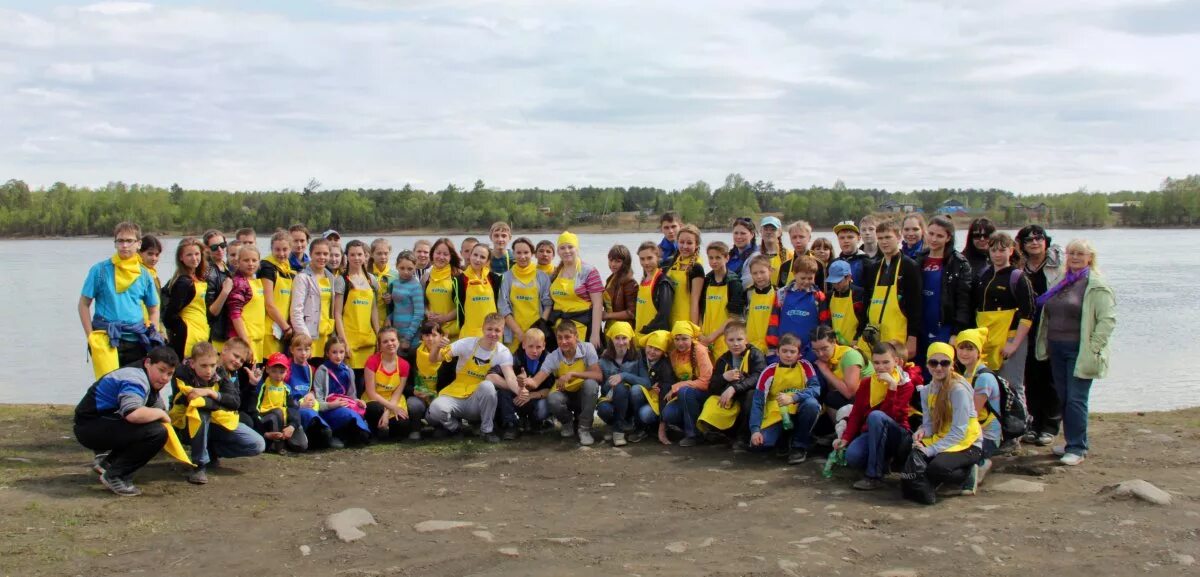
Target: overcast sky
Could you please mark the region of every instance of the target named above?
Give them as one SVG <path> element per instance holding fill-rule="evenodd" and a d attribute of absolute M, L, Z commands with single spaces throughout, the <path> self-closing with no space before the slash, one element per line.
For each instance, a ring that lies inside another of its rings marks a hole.
<path fill-rule="evenodd" d="M 719 184 L 730 171 L 792 188 L 843 181 L 854 188 L 999 187 L 1027 193 L 1157 188 L 1162 178 L 1200 172 L 1200 2 L 1144 0 L 746 1 L 592 1 L 276 0 L 196 2 L 65 2 L 0 0 L 0 179 L 20 178 L 37 187 L 60 181 L 89 186 L 117 180 L 194 188 L 260 189 L 299 188 L 314 176 L 329 188 L 415 186 L 432 189 L 484 179 L 491 186 L 644 185 L 678 188 L 700 179 Z"/>

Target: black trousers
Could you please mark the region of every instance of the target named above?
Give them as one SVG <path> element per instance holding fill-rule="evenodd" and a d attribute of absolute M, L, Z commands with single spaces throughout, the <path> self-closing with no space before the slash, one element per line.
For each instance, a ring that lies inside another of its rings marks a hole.
<path fill-rule="evenodd" d="M 961 485 L 965 482 L 971 467 L 980 461 L 983 451 L 978 447 L 973 446 L 961 451 L 939 453 L 927 464 L 926 475 L 934 487 L 942 483 L 956 487 Z"/>
<path fill-rule="evenodd" d="M 139 362 L 145 358 L 147 353 L 139 342 L 121 341 L 117 347 L 119 366 L 124 367 Z"/>
<path fill-rule="evenodd" d="M 282 432 L 285 427 L 289 425 L 293 426 L 293 434 L 291 438 L 283 442 L 290 451 L 297 452 L 303 452 L 308 449 L 309 443 L 305 430 L 301 425 L 299 417 L 299 411 L 294 410 L 289 412 L 286 423 L 281 409 L 273 409 L 259 415 L 259 424 L 256 430 L 261 434 L 272 432 Z M 268 441 L 276 449 L 281 441 Z"/>
<path fill-rule="evenodd" d="M 1061 406 L 1054 386 L 1051 366 L 1049 360 L 1039 361 L 1031 354 L 1026 358 L 1025 373 L 1025 383 L 1026 399 L 1030 416 L 1032 420 L 1031 430 L 1041 433 L 1048 433 L 1055 436 L 1059 433 L 1061 421 Z"/>
<path fill-rule="evenodd" d="M 163 447 L 167 439 L 167 432 L 163 423 L 158 421 L 141 424 L 133 424 L 121 418 L 107 418 L 101 417 L 75 421 L 74 432 L 77 440 L 84 446 L 98 454 L 109 450 L 106 468 L 110 476 L 127 477 L 147 464 Z"/>

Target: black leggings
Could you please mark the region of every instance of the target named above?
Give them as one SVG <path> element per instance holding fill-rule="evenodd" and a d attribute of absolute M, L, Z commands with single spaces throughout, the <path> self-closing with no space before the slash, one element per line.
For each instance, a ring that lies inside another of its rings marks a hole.
<path fill-rule="evenodd" d="M 112 418 L 101 417 L 75 421 L 74 432 L 77 439 L 81 444 L 97 453 L 109 451 L 106 469 L 109 475 L 115 477 L 127 477 L 145 465 L 162 449 L 167 439 L 167 432 L 163 422 L 158 421 L 140 424 L 131 423 L 122 418 Z"/>
<path fill-rule="evenodd" d="M 964 483 L 972 466 L 978 463 L 982 456 L 982 450 L 975 445 L 961 451 L 939 453 L 929 461 L 926 470 L 926 477 L 935 488 L 939 484 L 945 483 L 955 487 L 960 486 Z"/>

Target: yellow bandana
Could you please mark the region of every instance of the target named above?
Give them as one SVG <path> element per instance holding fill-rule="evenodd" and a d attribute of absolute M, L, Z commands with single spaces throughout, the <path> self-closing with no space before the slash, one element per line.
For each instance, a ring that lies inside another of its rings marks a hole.
<path fill-rule="evenodd" d="M 295 273 L 292 268 L 288 259 L 285 259 L 281 261 L 277 260 L 273 255 L 267 257 L 263 260 L 272 264 L 286 277 L 294 276 Z"/>
<path fill-rule="evenodd" d="M 434 283 L 447 280 L 451 277 L 452 269 L 449 265 L 441 267 L 433 266 L 430 271 L 429 282 Z"/>
<path fill-rule="evenodd" d="M 116 253 L 110 260 L 115 268 L 115 287 L 117 293 L 124 293 L 141 275 L 142 266 L 139 255 L 135 253 L 134 255 L 127 259 L 121 259 Z"/>
<path fill-rule="evenodd" d="M 536 277 L 538 270 L 536 262 L 531 260 L 527 266 L 521 267 L 514 263 L 510 268 L 513 273 L 515 279 L 524 285 L 528 285 L 532 283 Z"/>

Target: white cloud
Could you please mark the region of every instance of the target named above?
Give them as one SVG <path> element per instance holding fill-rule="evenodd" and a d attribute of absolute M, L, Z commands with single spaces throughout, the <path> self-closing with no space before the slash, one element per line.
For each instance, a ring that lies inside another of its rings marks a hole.
<path fill-rule="evenodd" d="M 1182 2 L 1101 1 L 968 3 L 876 1 L 864 4 L 695 1 L 683 3 L 609 2 L 604 3 L 341 0 L 327 3 L 285 3 L 283 10 L 185 7 L 119 2 L 40 12 L 35 9 L 0 13 L 0 123 L 21 134 L 53 139 L 53 146 L 17 137 L 0 146 L 0 172 L 43 186 L 58 180 L 88 184 L 120 180 L 218 188 L 296 188 L 315 175 L 329 187 L 467 184 L 480 177 L 495 186 L 630 185 L 683 186 L 700 178 L 719 183 L 728 171 L 790 187 L 844 180 L 853 187 L 998 186 L 1028 192 L 1154 187 L 1164 176 L 1195 172 L 1200 144 L 1200 78 L 1191 74 L 1190 55 L 1200 53 L 1200 29 L 1179 24 Z"/>

